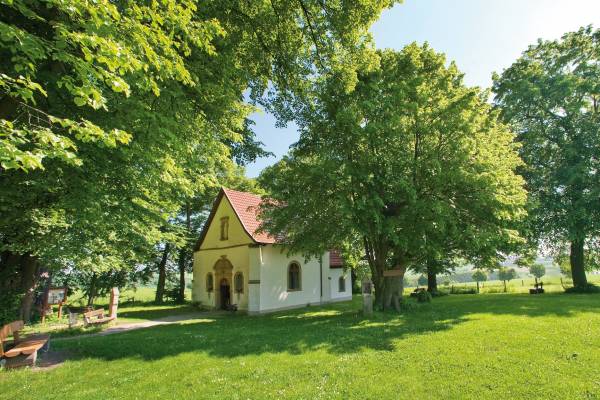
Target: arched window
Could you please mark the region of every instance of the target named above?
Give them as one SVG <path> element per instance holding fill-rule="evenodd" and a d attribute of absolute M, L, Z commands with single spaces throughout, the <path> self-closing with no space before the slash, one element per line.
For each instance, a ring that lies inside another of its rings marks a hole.
<path fill-rule="evenodd" d="M 346 280 L 344 276 L 340 276 L 338 283 L 338 288 L 339 292 L 345 292 L 346 290 Z"/>
<path fill-rule="evenodd" d="M 244 283 L 243 279 L 243 275 L 241 272 L 237 272 L 235 275 L 234 280 L 234 288 L 235 292 L 239 294 L 244 292 L 243 291 Z"/>
<path fill-rule="evenodd" d="M 228 239 L 229 217 L 224 217 L 219 221 L 221 221 L 220 230 L 220 240 L 225 241 L 223 240 L 228 240 Z"/>
<path fill-rule="evenodd" d="M 212 292 L 214 289 L 213 277 L 212 273 L 208 273 L 206 277 L 206 291 L 208 292 Z"/>
<path fill-rule="evenodd" d="M 288 291 L 297 291 L 301 290 L 301 269 L 300 265 L 296 262 L 291 262 L 288 267 Z"/>

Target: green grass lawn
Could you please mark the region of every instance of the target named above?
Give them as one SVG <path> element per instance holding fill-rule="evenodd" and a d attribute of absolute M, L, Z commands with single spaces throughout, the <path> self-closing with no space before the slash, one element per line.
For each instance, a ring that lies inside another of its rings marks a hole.
<path fill-rule="evenodd" d="M 44 324 L 38 322 L 32 325 L 26 326 L 24 331 L 26 334 L 37 333 L 52 333 L 54 337 L 63 336 L 70 336 L 93 332 L 97 332 L 109 326 L 147 321 L 172 316 L 192 313 L 198 310 L 189 304 L 175 304 L 171 303 L 159 304 L 153 304 L 155 289 L 154 287 L 142 287 L 134 291 L 130 289 L 122 290 L 120 297 L 120 303 L 118 309 L 118 317 L 116 321 L 100 327 L 83 328 L 82 326 L 72 329 L 68 329 L 68 317 L 66 311 L 66 307 L 61 319 L 57 319 L 57 306 L 54 306 L 54 314 L 46 319 Z M 69 298 L 68 304 L 76 306 L 81 306 L 85 304 L 84 300 L 81 294 L 76 293 Z M 94 306 L 96 309 L 101 308 L 108 312 L 109 297 L 98 298 Z M 189 289 L 185 291 L 187 300 L 191 297 L 191 292 Z"/>
<path fill-rule="evenodd" d="M 545 276 L 538 280 L 543 283 L 546 292 L 555 293 L 560 293 L 564 292 L 564 287 L 572 287 L 572 280 L 563 277 L 561 282 L 561 276 Z M 533 287 L 535 281 L 534 278 L 518 278 L 507 282 L 507 292 L 512 293 L 529 293 L 529 289 Z M 480 293 L 500 293 L 504 292 L 504 282 L 496 280 L 493 280 L 480 283 Z M 476 288 L 476 282 L 457 283 L 453 283 L 447 286 L 442 283 L 443 279 L 438 277 L 438 287 L 442 290 L 449 290 L 451 285 L 457 288 Z M 588 282 L 600 286 L 600 275 L 596 274 L 587 274 Z M 407 294 L 414 290 L 414 287 L 406 287 L 404 292 Z"/>
<path fill-rule="evenodd" d="M 368 320 L 359 313 L 360 299 L 347 303 L 256 317 L 240 315 L 210 315 L 178 325 L 163 326 L 102 337 L 92 337 L 55 341 L 52 348 L 69 351 L 70 360 L 57 368 L 46 371 L 19 370 L 0 373 L 0 394 L 6 399 L 102 399 L 191 398 L 195 399 L 336 398 L 378 399 L 419 398 L 564 398 L 581 399 L 600 398 L 600 296 L 552 294 L 537 296 L 515 294 L 448 295 L 425 305 L 415 304 L 402 315 L 378 314 Z"/>

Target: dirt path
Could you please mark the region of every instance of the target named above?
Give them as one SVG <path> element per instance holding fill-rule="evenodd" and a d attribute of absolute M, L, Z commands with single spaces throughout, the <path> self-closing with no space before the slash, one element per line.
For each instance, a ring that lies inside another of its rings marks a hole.
<path fill-rule="evenodd" d="M 209 314 L 206 313 L 198 312 L 199 313 L 176 315 L 142 322 L 121 324 L 113 326 L 99 332 L 73 336 L 68 336 L 51 339 L 53 341 L 58 341 L 80 339 L 88 337 L 103 336 L 145 328 L 164 325 L 176 324 L 183 321 L 201 318 Z"/>

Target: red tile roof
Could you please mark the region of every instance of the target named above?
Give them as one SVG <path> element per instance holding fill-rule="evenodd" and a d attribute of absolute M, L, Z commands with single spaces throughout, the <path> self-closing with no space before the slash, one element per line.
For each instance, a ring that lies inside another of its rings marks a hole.
<path fill-rule="evenodd" d="M 343 267 L 343 259 L 340 252 L 337 250 L 330 250 L 329 254 L 330 266 L 330 267 L 335 268 Z"/>
<path fill-rule="evenodd" d="M 251 237 L 255 241 L 259 243 L 268 244 L 276 243 L 275 238 L 265 233 L 258 233 L 256 232 L 260 225 L 258 213 L 262 199 L 260 196 L 250 193 L 237 191 L 229 189 L 223 188 L 223 192 L 231 204 L 245 230 Z"/>
<path fill-rule="evenodd" d="M 227 197 L 233 209 L 237 215 L 244 229 L 255 242 L 262 244 L 272 244 L 277 243 L 277 239 L 266 233 L 258 233 L 257 231 L 260 225 L 259 215 L 258 211 L 263 200 L 260 195 L 223 188 L 222 189 L 213 206 L 213 208 L 198 242 L 195 250 L 199 249 L 222 197 Z M 343 259 L 338 250 L 330 250 L 330 267 L 338 268 L 343 266 Z"/>

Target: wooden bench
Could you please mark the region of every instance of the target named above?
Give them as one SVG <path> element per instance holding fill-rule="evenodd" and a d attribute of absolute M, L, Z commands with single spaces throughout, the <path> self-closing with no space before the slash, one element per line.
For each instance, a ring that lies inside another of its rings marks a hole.
<path fill-rule="evenodd" d="M 104 309 L 97 309 L 99 310 L 90 311 L 83 314 L 84 318 L 84 322 L 85 326 L 92 325 L 97 325 L 104 324 L 110 322 L 115 319 L 112 317 L 106 317 Z"/>
<path fill-rule="evenodd" d="M 43 349 L 47 352 L 49 345 L 49 336 L 45 335 L 33 335 L 25 338 L 21 338 L 19 333 L 24 327 L 23 321 L 15 321 L 3 326 L 0 332 L 0 357 L 6 357 L 6 368 L 15 368 L 25 366 L 34 366 L 37 360 L 37 354 L 38 350 Z M 7 339 L 12 336 L 14 341 L 10 342 Z M 7 349 L 3 348 L 6 344 Z"/>

